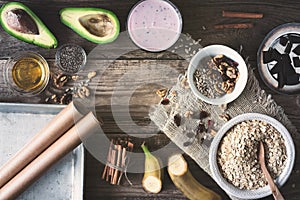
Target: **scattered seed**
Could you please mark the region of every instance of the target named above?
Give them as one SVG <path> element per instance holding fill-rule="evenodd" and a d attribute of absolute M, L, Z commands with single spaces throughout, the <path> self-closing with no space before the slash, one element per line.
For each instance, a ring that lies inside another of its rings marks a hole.
<path fill-rule="evenodd" d="M 227 104 L 222 104 L 219 106 L 223 111 L 227 110 Z"/>
<path fill-rule="evenodd" d="M 85 95 L 84 94 L 80 89 L 77 93 L 77 94 L 81 99 L 85 99 Z"/>
<path fill-rule="evenodd" d="M 213 129 L 212 130 L 211 128 L 210 133 L 212 136 L 216 136 L 217 133 L 218 132 Z"/>
<path fill-rule="evenodd" d="M 95 72 L 97 71 L 91 71 L 93 72 L 89 72 L 87 76 L 89 80 L 90 79 L 91 79 L 95 77 L 97 73 Z"/>
<path fill-rule="evenodd" d="M 177 93 L 174 89 L 171 93 L 172 98 L 173 97 L 176 97 L 177 95 Z"/>
<path fill-rule="evenodd" d="M 61 74 L 63 75 L 59 75 L 58 77 L 54 77 L 54 79 L 53 79 L 55 87 L 60 88 L 64 86 L 68 81 L 69 78 L 65 75 Z"/>
<path fill-rule="evenodd" d="M 53 100 L 58 97 L 57 96 L 56 93 L 55 95 L 54 93 L 51 97 L 52 101 Z"/>
<path fill-rule="evenodd" d="M 189 86 L 188 82 L 186 77 L 182 79 L 181 82 L 181 86 L 184 88 L 188 88 Z"/>
<path fill-rule="evenodd" d="M 90 96 L 90 92 L 88 88 L 84 86 L 84 87 L 81 88 L 85 96 L 88 97 Z"/>
<path fill-rule="evenodd" d="M 64 72 L 72 74 L 73 73 L 77 73 L 80 69 L 80 68 L 84 66 L 86 61 L 86 54 L 83 48 L 77 45 L 73 45 L 69 44 L 71 45 L 66 45 L 59 49 L 59 50 L 57 53 L 57 61 L 60 68 Z"/>
<path fill-rule="evenodd" d="M 184 117 L 189 118 L 193 115 L 193 112 L 191 111 L 186 111 L 184 115 Z"/>
<path fill-rule="evenodd" d="M 72 94 L 67 94 L 67 93 L 63 95 L 60 99 L 60 104 L 69 104 L 72 100 Z"/>
<path fill-rule="evenodd" d="M 223 113 L 219 115 L 220 119 L 221 119 L 226 122 L 230 120 L 231 119 L 230 115 L 226 113 Z"/>
<path fill-rule="evenodd" d="M 77 80 L 79 76 L 77 75 L 73 75 L 72 78 L 72 80 L 76 81 Z"/>

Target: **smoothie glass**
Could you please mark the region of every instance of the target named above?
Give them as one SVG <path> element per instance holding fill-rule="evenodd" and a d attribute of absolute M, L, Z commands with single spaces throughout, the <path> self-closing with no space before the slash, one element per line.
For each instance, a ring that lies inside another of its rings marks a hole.
<path fill-rule="evenodd" d="M 129 35 L 131 39 L 136 45 L 142 49 L 153 52 L 157 52 L 165 50 L 171 47 L 178 39 L 181 33 L 182 29 L 182 17 L 178 9 L 174 4 L 167 0 L 142 0 L 137 3 L 131 10 L 128 17 L 127 24 L 127 28 Z"/>

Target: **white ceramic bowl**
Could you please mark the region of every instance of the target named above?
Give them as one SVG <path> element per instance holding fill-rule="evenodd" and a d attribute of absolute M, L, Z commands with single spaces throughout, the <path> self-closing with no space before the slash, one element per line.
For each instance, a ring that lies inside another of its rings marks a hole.
<path fill-rule="evenodd" d="M 217 105 L 219 105 L 229 103 L 233 101 L 241 94 L 245 87 L 247 82 L 248 77 L 248 73 L 247 66 L 243 58 L 234 50 L 226 46 L 222 45 L 210 45 L 200 50 L 191 60 L 189 64 L 188 71 L 187 70 L 188 81 L 192 91 L 198 98 L 210 104 Z M 209 57 L 213 58 L 215 56 L 220 54 L 222 54 L 231 59 L 239 64 L 237 67 L 239 71 L 240 75 L 238 80 L 232 93 L 228 94 L 226 94 L 218 98 L 210 98 L 199 92 L 194 82 L 194 73 L 199 66 L 198 66 L 200 61 L 205 58 Z"/>
<path fill-rule="evenodd" d="M 287 160 L 286 165 L 282 172 L 274 182 L 280 187 L 286 182 L 290 175 L 294 164 L 295 156 L 295 149 L 293 141 L 288 131 L 280 122 L 273 118 L 266 115 L 255 113 L 247 113 L 238 116 L 234 118 L 229 121 L 219 130 L 217 134 L 213 140 L 210 148 L 209 157 L 210 168 L 214 179 L 221 188 L 230 195 L 243 199 L 257 199 L 265 197 L 271 194 L 271 191 L 268 185 L 264 187 L 254 190 L 243 190 L 236 187 L 230 183 L 226 181 L 226 179 L 222 176 L 217 163 L 217 153 L 219 145 L 224 135 L 235 125 L 247 120 L 257 119 L 258 120 L 264 121 L 271 125 L 275 128 L 281 133 L 283 138 L 285 142 L 286 151 L 287 155 Z"/>

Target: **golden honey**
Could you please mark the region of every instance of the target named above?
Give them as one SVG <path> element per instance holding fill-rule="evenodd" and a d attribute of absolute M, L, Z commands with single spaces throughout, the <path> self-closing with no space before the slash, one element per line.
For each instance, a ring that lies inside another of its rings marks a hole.
<path fill-rule="evenodd" d="M 45 70 L 41 62 L 34 58 L 23 58 L 17 62 L 16 63 L 13 67 L 12 71 L 12 75 L 13 79 L 17 86 L 27 91 L 30 91 L 35 89 L 39 87 L 43 84 L 45 77 Z"/>
<path fill-rule="evenodd" d="M 7 77 L 9 85 L 16 91 L 26 94 L 37 94 L 43 90 L 46 86 L 49 80 L 49 68 L 47 63 L 43 57 L 38 54 L 32 52 L 28 52 L 14 58 L 10 63 L 8 67 L 7 73 Z"/>

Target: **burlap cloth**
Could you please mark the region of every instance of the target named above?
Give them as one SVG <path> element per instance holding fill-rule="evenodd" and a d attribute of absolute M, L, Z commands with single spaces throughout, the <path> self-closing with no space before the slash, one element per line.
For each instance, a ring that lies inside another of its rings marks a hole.
<path fill-rule="evenodd" d="M 199 119 L 192 117 L 186 117 L 189 113 L 192 115 L 197 114 L 201 110 L 207 111 L 210 115 L 210 119 L 214 121 L 213 129 L 217 131 L 226 122 L 218 115 L 226 113 L 232 118 L 243 113 L 260 113 L 268 115 L 280 121 L 290 132 L 294 140 L 297 136 L 297 131 L 285 114 L 283 109 L 274 101 L 270 95 L 260 88 L 259 83 L 250 67 L 247 68 L 249 73 L 247 85 L 241 95 L 234 101 L 228 104 L 226 110 L 218 106 L 208 104 L 195 97 L 186 82 L 186 75 L 180 75 L 176 84 L 171 88 L 169 90 L 166 98 L 170 99 L 170 103 L 167 105 L 160 104 L 153 106 L 149 114 L 151 119 L 159 128 L 163 132 L 180 148 L 187 154 L 206 172 L 212 176 L 209 165 L 209 148 L 213 135 L 206 133 L 205 134 L 191 139 L 186 133 L 196 129 L 199 123 Z M 174 121 L 174 115 L 179 114 L 182 118 L 180 126 L 177 126 Z M 196 53 L 195 49 L 184 58 L 188 60 Z M 197 49 L 200 49 L 197 42 L 193 42 L 197 47 Z M 187 145 L 187 140 L 191 145 Z M 233 199 L 238 199 L 235 197 L 230 197 Z M 203 142 L 203 137 L 205 138 Z"/>

